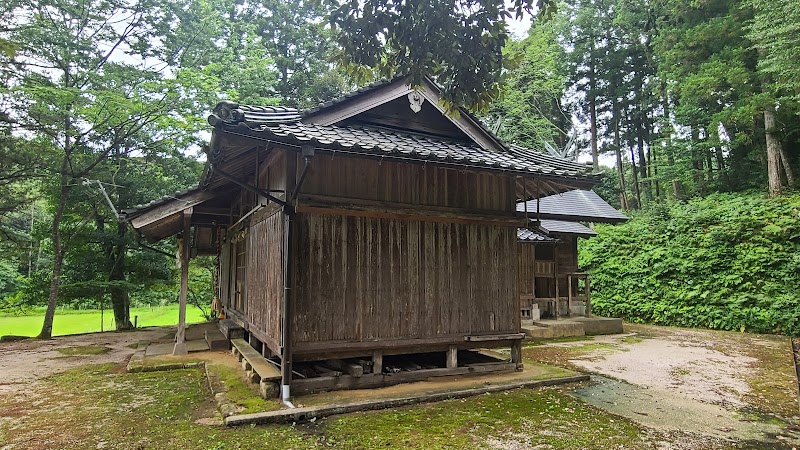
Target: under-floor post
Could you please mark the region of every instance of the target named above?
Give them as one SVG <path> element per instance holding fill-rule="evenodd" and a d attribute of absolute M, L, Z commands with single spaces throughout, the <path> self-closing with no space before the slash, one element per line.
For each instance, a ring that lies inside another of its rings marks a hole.
<path fill-rule="evenodd" d="M 383 370 L 382 357 L 383 355 L 381 351 L 373 351 L 372 361 L 373 363 L 372 369 L 374 374 L 381 374 Z"/>
<path fill-rule="evenodd" d="M 450 346 L 447 351 L 447 369 L 458 368 L 458 363 L 457 354 L 458 350 L 456 346 Z"/>
<path fill-rule="evenodd" d="M 522 340 L 517 340 L 512 343 L 511 350 L 511 362 L 515 364 L 518 370 L 523 368 L 522 357 Z"/>

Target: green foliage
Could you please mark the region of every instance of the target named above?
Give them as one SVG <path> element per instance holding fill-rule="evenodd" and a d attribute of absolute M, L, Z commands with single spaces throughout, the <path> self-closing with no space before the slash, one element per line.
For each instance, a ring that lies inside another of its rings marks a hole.
<path fill-rule="evenodd" d="M 510 12 L 502 2 L 483 0 L 432 1 L 426 2 L 398 2 L 378 0 L 368 0 L 363 2 L 328 0 L 332 10 L 329 18 L 341 50 L 336 59 L 354 75 L 383 77 L 390 78 L 397 74 L 410 75 L 413 84 L 420 85 L 425 75 L 433 75 L 443 87 L 443 97 L 450 107 L 461 106 L 484 112 L 500 92 L 504 59 L 502 51 L 508 38 L 506 19 L 513 12 L 531 11 L 532 0 L 516 0 Z"/>
<path fill-rule="evenodd" d="M 757 194 L 715 194 L 687 203 L 659 204 L 635 216 L 627 223 L 615 226 L 597 226 L 599 236 L 582 244 L 579 262 L 592 274 L 593 308 L 599 314 L 622 317 L 630 321 L 692 327 L 800 335 L 800 233 L 800 194 L 769 200 Z"/>
<path fill-rule="evenodd" d="M 564 17 L 557 16 L 558 20 L 536 24 L 531 29 L 528 37 L 520 41 L 510 41 L 504 50 L 508 63 L 509 72 L 501 90 L 501 97 L 492 104 L 486 119 L 495 133 L 507 143 L 513 143 L 529 148 L 539 149 L 546 145 L 562 148 L 571 124 L 569 115 L 562 109 L 561 102 L 567 80 L 565 54 L 556 37 Z"/>

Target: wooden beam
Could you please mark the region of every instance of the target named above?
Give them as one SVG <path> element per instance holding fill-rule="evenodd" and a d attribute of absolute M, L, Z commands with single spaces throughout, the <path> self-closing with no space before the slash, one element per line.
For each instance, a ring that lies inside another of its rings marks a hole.
<path fill-rule="evenodd" d="M 527 225 L 524 217 L 514 217 L 506 215 L 455 214 L 423 209 L 406 209 L 378 208 L 356 205 L 345 205 L 311 206 L 307 205 L 297 205 L 297 213 L 379 218 L 386 219 L 417 220 L 425 222 L 455 223 L 468 224 L 491 225 L 514 227 L 523 227 Z"/>
<path fill-rule="evenodd" d="M 311 123 L 322 125 L 331 125 L 383 104 L 412 92 L 411 87 L 406 84 L 404 80 L 399 80 L 376 89 L 373 92 L 335 106 L 309 115 L 304 120 Z"/>
<path fill-rule="evenodd" d="M 501 334 L 479 335 L 475 335 L 465 336 L 464 339 L 465 341 L 478 342 L 492 341 L 507 340 L 520 340 L 524 339 L 525 335 L 524 333 L 511 333 L 507 334 Z"/>
<path fill-rule="evenodd" d="M 175 345 L 173 351 L 173 355 L 186 355 L 188 352 L 185 342 L 186 318 L 186 307 L 188 291 L 188 277 L 190 254 L 190 233 L 192 210 L 192 206 L 183 210 L 183 228 L 181 236 L 178 242 L 178 252 L 181 276 L 180 282 L 179 305 L 179 314 L 178 327 Z"/>

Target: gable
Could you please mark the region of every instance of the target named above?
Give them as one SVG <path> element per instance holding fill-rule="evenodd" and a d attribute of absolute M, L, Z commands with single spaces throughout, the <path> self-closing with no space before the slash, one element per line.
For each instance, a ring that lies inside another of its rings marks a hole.
<path fill-rule="evenodd" d="M 402 96 L 398 98 L 382 104 L 337 123 L 341 126 L 360 126 L 383 127 L 399 131 L 428 135 L 452 140 L 471 141 L 468 135 L 427 101 L 422 102 L 420 112 L 415 112 L 411 109 L 408 96 Z"/>
<path fill-rule="evenodd" d="M 457 116 L 447 114 L 441 100 L 440 90 L 434 82 L 426 78 L 416 90 L 406 83 L 407 78 L 401 78 L 388 82 L 381 83 L 367 87 L 304 113 L 303 123 L 328 126 L 358 123 L 392 127 L 402 127 L 403 131 L 422 134 L 427 134 L 468 141 L 487 151 L 503 153 L 507 151 L 506 147 L 466 110 L 459 108 Z M 409 94 L 416 93 L 422 102 L 419 114 L 411 111 Z M 414 119 L 404 124 L 403 118 Z"/>

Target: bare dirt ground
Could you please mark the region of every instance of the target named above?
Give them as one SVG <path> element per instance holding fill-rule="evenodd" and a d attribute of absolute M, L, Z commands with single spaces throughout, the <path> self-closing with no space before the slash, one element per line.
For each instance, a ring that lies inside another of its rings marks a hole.
<path fill-rule="evenodd" d="M 0 347 L 0 395 L 11 392 L 24 393 L 32 384 L 41 379 L 74 367 L 90 364 L 120 363 L 126 360 L 134 353 L 137 343 L 141 341 L 155 341 L 168 337 L 175 332 L 170 328 L 154 328 L 150 329 L 141 329 L 134 332 L 118 332 L 96 333 L 58 337 L 46 341 L 38 340 L 27 340 L 15 342 L 3 343 Z M 88 354 L 79 349 L 83 347 L 101 350 L 96 354 Z M 64 353 L 64 349 L 76 349 L 74 357 Z"/>
<path fill-rule="evenodd" d="M 626 325 L 627 335 L 605 336 L 576 341 L 547 344 L 526 348 L 526 356 L 593 373 L 593 383 L 575 391 L 574 395 L 591 404 L 656 430 L 686 433 L 697 436 L 751 443 L 756 448 L 800 448 L 800 414 L 797 397 L 797 386 L 790 342 L 786 337 L 634 325 Z"/>

